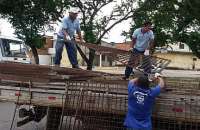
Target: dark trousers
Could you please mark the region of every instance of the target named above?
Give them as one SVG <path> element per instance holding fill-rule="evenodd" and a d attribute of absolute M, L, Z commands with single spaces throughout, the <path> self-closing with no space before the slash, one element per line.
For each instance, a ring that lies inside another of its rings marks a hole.
<path fill-rule="evenodd" d="M 69 60 L 73 68 L 77 68 L 78 66 L 77 55 L 77 51 L 76 44 L 74 40 L 68 41 L 64 41 L 62 38 L 58 37 L 57 40 L 55 48 L 56 49 L 55 62 L 56 65 L 60 65 L 61 60 L 62 58 L 63 46 L 65 45 L 67 52 Z"/>
<path fill-rule="evenodd" d="M 130 57 L 128 63 L 127 67 L 126 65 L 125 73 L 125 77 L 128 78 L 129 78 L 130 74 L 133 73 L 133 66 L 132 68 L 130 64 L 138 64 L 139 62 L 139 61 L 138 57 L 139 59 L 141 54 L 143 57 L 144 51 L 138 51 L 138 50 L 134 48 L 132 53 L 133 53 Z"/>

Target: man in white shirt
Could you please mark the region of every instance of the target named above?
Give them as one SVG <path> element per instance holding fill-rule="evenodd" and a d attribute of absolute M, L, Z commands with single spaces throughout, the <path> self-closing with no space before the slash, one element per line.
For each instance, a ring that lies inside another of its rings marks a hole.
<path fill-rule="evenodd" d="M 152 23 L 148 21 L 144 23 L 142 28 L 139 28 L 135 30 L 132 36 L 132 41 L 133 45 L 132 43 L 133 52 L 132 50 L 133 56 L 132 54 L 129 60 L 129 63 L 127 64 L 132 64 L 134 61 L 135 63 L 140 61 L 140 59 L 144 54 L 145 52 L 145 55 L 150 55 L 146 53 L 153 48 L 154 35 L 152 29 L 151 31 L 151 27 Z M 124 75 L 123 79 L 125 79 L 125 80 L 129 78 L 130 74 L 133 72 L 133 68 L 128 65 L 127 67 L 126 65 L 125 76 Z M 145 73 L 151 73 L 146 71 L 151 71 L 151 69 L 147 69 L 149 70 L 145 70 L 144 69 Z M 135 58 L 132 57 L 134 56 Z"/>
<path fill-rule="evenodd" d="M 76 32 L 82 42 L 81 30 L 79 20 L 77 18 L 78 14 L 78 10 L 74 9 L 73 9 L 69 11 L 69 16 L 63 18 L 62 21 L 61 26 L 60 24 L 60 29 L 57 35 L 57 40 L 55 48 L 56 48 L 55 65 L 60 65 L 60 60 L 61 62 L 62 56 L 63 46 L 65 45 L 68 55 L 68 57 L 73 68 L 79 68 L 78 62 L 77 59 L 77 50 L 74 36 Z"/>

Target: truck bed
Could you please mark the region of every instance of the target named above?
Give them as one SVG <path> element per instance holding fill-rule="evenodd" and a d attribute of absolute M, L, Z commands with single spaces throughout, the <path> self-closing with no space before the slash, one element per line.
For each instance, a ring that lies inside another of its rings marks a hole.
<path fill-rule="evenodd" d="M 68 115 L 76 113 L 78 110 L 78 114 L 89 113 L 94 113 L 108 114 L 106 115 L 113 114 L 123 116 L 127 113 L 127 103 L 128 99 L 127 92 L 127 83 L 122 81 L 121 84 L 112 80 L 110 83 L 99 81 L 68 81 L 64 83 L 63 82 L 41 83 L 35 83 L 30 87 L 27 83 L 22 86 L 17 82 L 2 81 L 0 85 L 0 100 L 8 101 L 13 102 L 20 104 L 34 105 L 39 106 L 48 106 L 59 107 L 65 110 Z M 200 122 L 200 95 L 199 82 L 194 82 L 192 79 L 191 82 L 187 84 L 190 80 L 186 81 L 178 82 L 169 78 L 166 83 L 168 87 L 166 91 L 157 98 L 153 113 L 154 117 L 165 118 L 172 120 Z"/>

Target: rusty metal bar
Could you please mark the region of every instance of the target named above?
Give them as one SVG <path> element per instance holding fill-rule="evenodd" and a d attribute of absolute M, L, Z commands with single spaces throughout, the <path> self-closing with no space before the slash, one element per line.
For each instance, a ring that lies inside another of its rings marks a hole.
<path fill-rule="evenodd" d="M 124 118 L 127 108 L 127 84 L 121 85 L 116 84 L 118 83 L 112 83 L 88 82 L 78 82 L 74 81 L 69 84 L 70 87 L 69 92 L 71 91 L 75 93 L 68 93 L 68 100 L 79 100 L 77 101 L 70 101 L 76 104 L 72 104 L 68 103 L 66 108 L 69 109 L 65 111 L 76 113 L 76 117 L 79 117 L 76 122 L 80 122 L 74 124 L 73 120 L 67 120 L 69 124 L 73 123 L 73 128 L 83 128 L 89 130 L 99 130 L 114 129 L 125 130 L 123 124 Z M 183 81 L 179 80 L 176 82 L 172 80 L 167 80 L 166 78 L 166 83 L 169 89 L 171 90 L 164 93 L 157 99 L 153 115 L 153 123 L 154 129 L 167 130 L 163 128 L 170 130 L 184 129 L 189 130 L 199 130 L 198 123 L 200 123 L 200 113 L 196 111 L 198 111 L 200 103 L 199 104 L 200 98 L 198 97 L 200 89 L 198 88 L 200 79 L 194 83 L 194 80 Z M 190 81 L 190 85 L 194 89 L 189 91 L 184 83 Z M 83 93 L 82 97 L 80 101 L 80 94 L 81 90 Z M 79 113 L 76 112 L 78 107 L 79 109 Z M 68 127 L 68 129 L 72 129 L 72 127 Z M 182 87 L 179 89 L 176 87 Z"/>
<path fill-rule="evenodd" d="M 139 54 L 136 54 L 132 52 L 128 51 L 120 50 L 115 48 L 107 47 L 102 46 L 88 43 L 82 43 L 78 42 L 79 45 L 86 46 L 87 48 L 95 50 L 95 51 L 100 53 L 111 57 L 116 61 L 121 62 L 123 65 L 131 67 L 141 71 L 148 74 L 160 72 L 168 66 L 168 64 L 172 61 L 164 59 L 163 59 L 153 56 L 142 56 L 144 57 L 142 62 L 144 63 L 140 64 L 139 61 Z M 159 66 L 159 70 L 158 67 L 156 67 L 151 73 L 151 69 L 154 66 Z M 142 70 L 137 66 L 142 66 L 143 70 Z M 143 71 L 146 70 L 147 70 L 147 72 Z"/>
<path fill-rule="evenodd" d="M 66 87 L 65 85 L 66 91 L 65 96 L 62 96 L 64 104 L 60 108 L 56 107 L 56 109 L 49 109 L 51 113 L 56 113 L 51 119 L 55 119 L 55 122 L 52 122 L 52 126 L 56 127 L 58 122 L 56 119 L 61 115 L 61 122 L 60 130 L 68 129 L 69 130 L 80 130 L 84 129 L 89 130 L 125 130 L 123 124 L 128 105 L 127 103 L 128 99 L 127 86 L 127 82 L 119 80 L 106 80 L 108 79 L 94 80 L 93 79 L 89 81 L 68 81 Z M 153 114 L 153 129 L 160 130 L 199 130 L 200 126 L 200 78 L 191 79 L 193 78 L 165 78 L 167 88 L 165 92 L 160 95 L 156 100 L 154 109 Z M 22 102 L 23 99 L 19 98 L 19 102 Z M 37 99 L 43 99 L 42 96 Z M 40 106 L 40 103 L 37 104 Z"/>
<path fill-rule="evenodd" d="M 85 70 L 81 69 L 67 68 L 55 67 L 39 65 L 22 64 L 14 63 L 0 63 L 0 77 L 1 79 L 14 80 L 18 81 L 29 82 L 30 80 L 34 82 L 48 82 L 52 81 L 57 82 L 69 80 L 86 80 L 95 77 L 101 77 L 107 75 L 113 75 L 108 73 L 93 71 Z"/>

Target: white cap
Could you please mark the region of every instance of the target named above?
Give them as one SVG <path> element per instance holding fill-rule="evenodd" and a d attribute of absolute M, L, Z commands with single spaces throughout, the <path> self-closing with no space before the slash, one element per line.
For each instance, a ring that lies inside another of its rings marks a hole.
<path fill-rule="evenodd" d="M 76 13 L 76 14 L 80 12 L 77 8 L 70 8 L 69 13 Z"/>

